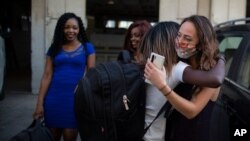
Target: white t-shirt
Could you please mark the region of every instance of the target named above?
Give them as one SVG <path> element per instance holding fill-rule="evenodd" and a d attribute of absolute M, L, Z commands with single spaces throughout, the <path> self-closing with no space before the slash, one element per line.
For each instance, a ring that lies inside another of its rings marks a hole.
<path fill-rule="evenodd" d="M 145 122 L 145 129 L 152 122 L 157 115 L 160 110 L 167 100 L 165 96 L 154 86 L 149 84 L 147 84 L 146 93 L 146 103 Z M 143 138 L 146 141 L 164 141 L 166 124 L 166 120 L 164 116 L 164 111 L 153 123 L 147 131 Z M 172 89 L 177 86 L 180 82 L 183 82 L 182 78 L 184 70 L 184 69 L 189 65 L 185 63 L 180 61 L 175 65 L 173 66 L 171 74 L 167 79 L 167 83 L 171 89 Z"/>

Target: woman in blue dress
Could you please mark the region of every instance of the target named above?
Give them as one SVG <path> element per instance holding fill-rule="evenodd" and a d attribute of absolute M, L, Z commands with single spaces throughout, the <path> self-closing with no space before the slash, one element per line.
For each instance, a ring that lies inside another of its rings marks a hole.
<path fill-rule="evenodd" d="M 74 110 L 74 90 L 79 80 L 83 77 L 85 70 L 89 69 L 95 65 L 95 53 L 94 46 L 88 41 L 86 33 L 81 18 L 77 16 L 73 13 L 64 13 L 59 19 L 56 25 L 55 29 L 52 43 L 47 53 L 45 69 L 41 81 L 38 98 L 37 102 L 36 109 L 33 115 L 34 118 L 39 118 L 44 117 L 46 126 L 50 128 L 55 138 L 55 141 L 60 141 L 62 135 L 64 140 L 65 141 L 76 141 L 78 132 L 77 129 L 76 120 Z"/>

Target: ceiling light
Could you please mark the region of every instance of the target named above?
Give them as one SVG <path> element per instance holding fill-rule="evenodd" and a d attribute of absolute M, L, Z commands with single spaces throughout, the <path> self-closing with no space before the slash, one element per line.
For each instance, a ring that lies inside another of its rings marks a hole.
<path fill-rule="evenodd" d="M 107 3 L 107 4 L 112 5 L 114 4 L 114 1 L 112 0 L 108 0 Z"/>

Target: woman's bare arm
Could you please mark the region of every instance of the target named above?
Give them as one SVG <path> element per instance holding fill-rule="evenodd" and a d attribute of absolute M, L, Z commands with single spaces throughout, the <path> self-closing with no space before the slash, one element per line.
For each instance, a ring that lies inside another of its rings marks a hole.
<path fill-rule="evenodd" d="M 93 54 L 89 55 L 87 59 L 87 69 L 91 68 L 95 66 L 96 56 L 94 52 Z"/>
<path fill-rule="evenodd" d="M 33 115 L 34 118 L 39 118 L 43 116 L 43 107 L 44 99 L 45 97 L 50 84 L 53 72 L 53 63 L 51 57 L 47 56 L 46 61 L 44 72 L 41 80 L 38 96 L 36 107 L 36 109 Z"/>
<path fill-rule="evenodd" d="M 161 90 L 161 91 L 174 108 L 187 118 L 190 119 L 194 118 L 195 117 L 202 111 L 209 101 L 210 100 L 211 100 L 213 96 L 218 95 L 220 88 L 201 88 L 201 90 L 195 94 L 193 95 L 191 100 L 188 100 L 182 97 L 173 91 L 167 86 L 165 88 Z M 168 92 L 172 91 L 171 92 L 171 93 Z"/>
<path fill-rule="evenodd" d="M 204 107 L 205 107 L 209 100 L 212 100 L 215 95 L 218 95 L 219 91 L 220 88 L 201 88 L 200 91 L 193 95 L 191 100 L 188 100 L 178 95 L 178 94 L 171 90 L 171 88 L 167 85 L 166 80 L 166 71 L 164 68 L 161 70 L 156 67 L 153 63 L 149 62 L 146 65 L 144 72 L 145 72 L 145 78 L 149 79 L 155 87 L 159 89 L 162 93 L 168 100 L 174 108 L 184 115 L 186 117 L 190 119 L 194 118 L 197 114 L 199 114 Z"/>
<path fill-rule="evenodd" d="M 211 70 L 207 71 L 195 70 L 190 67 L 186 67 L 183 74 L 183 81 L 186 83 L 192 84 L 200 86 L 216 88 L 220 86 L 222 84 L 225 77 L 225 62 L 223 59 L 219 59 L 217 63 Z"/>

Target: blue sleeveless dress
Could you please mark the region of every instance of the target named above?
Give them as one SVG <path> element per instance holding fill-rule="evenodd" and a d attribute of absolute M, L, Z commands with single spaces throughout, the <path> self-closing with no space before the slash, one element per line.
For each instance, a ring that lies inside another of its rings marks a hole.
<path fill-rule="evenodd" d="M 85 43 L 85 45 L 79 46 L 76 50 L 68 52 L 68 51 L 61 50 L 58 55 L 54 58 L 53 63 L 53 74 L 51 82 L 45 97 L 44 106 L 44 117 L 46 126 L 53 128 L 77 128 L 75 115 L 74 110 L 74 90 L 78 82 L 83 76 L 86 65 L 86 57 L 91 54 L 95 53 L 94 46 L 90 43 Z M 50 56 L 50 54 L 48 51 L 47 55 Z"/>

